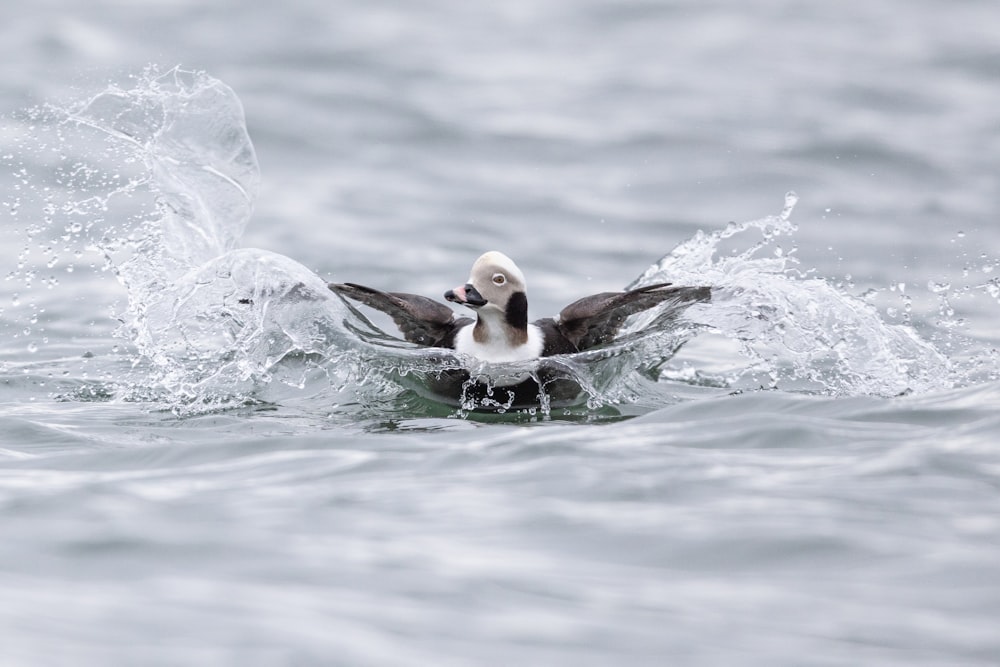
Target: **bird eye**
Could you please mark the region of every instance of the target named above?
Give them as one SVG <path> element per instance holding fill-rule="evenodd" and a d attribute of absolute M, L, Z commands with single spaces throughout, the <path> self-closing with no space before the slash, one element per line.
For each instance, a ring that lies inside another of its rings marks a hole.
<path fill-rule="evenodd" d="M 493 283 L 497 285 L 502 285 L 506 283 L 506 277 L 501 273 L 495 273 L 492 278 Z"/>

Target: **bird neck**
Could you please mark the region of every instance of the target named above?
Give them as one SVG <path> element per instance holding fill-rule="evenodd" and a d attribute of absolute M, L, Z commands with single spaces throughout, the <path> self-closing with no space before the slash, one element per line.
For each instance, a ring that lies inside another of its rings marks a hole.
<path fill-rule="evenodd" d="M 473 330 L 473 337 L 476 342 L 482 344 L 505 344 L 512 347 L 517 347 L 528 343 L 527 314 L 527 303 L 523 293 L 517 293 L 512 297 L 505 310 L 486 306 L 480 309 L 477 314 L 477 320 Z"/>

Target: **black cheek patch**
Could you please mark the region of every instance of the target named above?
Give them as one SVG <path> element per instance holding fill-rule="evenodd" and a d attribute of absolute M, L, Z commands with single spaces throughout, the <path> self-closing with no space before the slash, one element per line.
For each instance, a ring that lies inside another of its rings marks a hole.
<path fill-rule="evenodd" d="M 526 296 L 524 292 L 517 292 L 512 294 L 508 302 L 505 315 L 506 321 L 509 325 L 518 329 L 526 329 L 528 322 L 528 306 Z"/>

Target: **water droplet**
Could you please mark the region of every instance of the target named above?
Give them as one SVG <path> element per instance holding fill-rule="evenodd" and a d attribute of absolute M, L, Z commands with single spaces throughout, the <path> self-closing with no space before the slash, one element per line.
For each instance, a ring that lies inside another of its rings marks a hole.
<path fill-rule="evenodd" d="M 30 353 L 36 353 L 38 349 L 38 345 L 34 342 L 30 342 L 27 347 L 27 351 Z"/>
<path fill-rule="evenodd" d="M 791 214 L 798 201 L 798 195 L 793 191 L 788 191 L 785 196 L 785 205 L 779 217 L 783 220 L 787 220 Z"/>
<path fill-rule="evenodd" d="M 940 293 L 948 291 L 951 287 L 950 283 L 946 282 L 937 282 L 929 279 L 927 287 L 930 291 L 934 293 Z"/>

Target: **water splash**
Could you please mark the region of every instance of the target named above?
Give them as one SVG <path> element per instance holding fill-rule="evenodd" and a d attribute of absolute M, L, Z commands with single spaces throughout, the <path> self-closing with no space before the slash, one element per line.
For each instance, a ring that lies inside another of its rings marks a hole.
<path fill-rule="evenodd" d="M 251 216 L 259 180 L 259 171 L 252 143 L 247 133 L 242 106 L 232 89 L 208 74 L 175 68 L 161 75 L 150 69 L 129 89 L 114 86 L 66 110 L 63 124 L 86 127 L 105 135 L 108 142 L 117 147 L 124 163 L 140 162 L 146 167 L 139 182 L 151 184 L 156 198 L 157 214 L 153 223 L 140 230 L 150 234 L 151 247 L 137 255 L 148 262 L 134 271 L 127 261 L 116 257 L 115 264 L 126 280 L 136 273 L 145 278 L 151 272 L 169 279 L 235 248 Z M 102 249 L 111 254 L 118 250 L 122 240 L 106 235 L 100 238 Z M 135 240 L 135 226 L 129 226 L 127 238 Z"/>
<path fill-rule="evenodd" d="M 808 277 L 798 270 L 793 250 L 787 253 L 779 248 L 769 257 L 757 256 L 779 238 L 797 231 L 790 218 L 798 197 L 790 191 L 780 214 L 742 223 L 729 223 L 724 229 L 708 234 L 700 232 L 674 249 L 640 276 L 632 287 L 669 279 L 676 282 L 705 281 L 714 286 L 712 307 L 699 309 L 697 319 L 705 328 L 737 342 L 750 363 L 725 381 L 731 385 L 740 375 L 767 376 L 770 388 L 800 389 L 835 395 L 873 395 L 886 396 L 948 388 L 955 376 L 949 360 L 910 327 L 885 323 L 874 307 L 863 299 L 846 294 L 824 279 Z M 761 231 L 761 238 L 744 251 L 728 256 L 716 256 L 721 242 L 755 230 Z"/>
<path fill-rule="evenodd" d="M 15 143 L 34 158 L 33 169 L 18 167 L 19 210 L 25 199 L 39 203 L 38 212 L 18 210 L 28 220 L 21 265 L 8 279 L 20 280 L 28 289 L 38 273 L 29 256 L 40 249 L 51 268 L 68 254 L 77 259 L 97 253 L 103 260 L 100 270 L 111 272 L 126 289 L 127 301 L 117 335 L 131 344 L 133 372 L 117 381 L 119 396 L 142 398 L 156 395 L 171 405 L 235 403 L 260 394 L 276 377 L 291 385 L 303 385 L 292 359 L 329 354 L 339 302 L 330 298 L 324 283 L 298 263 L 264 251 L 236 249 L 251 215 L 260 175 L 239 99 L 229 87 L 205 73 L 175 68 L 163 73 L 151 67 L 124 86 L 114 85 L 82 101 L 66 105 L 47 105 L 27 112 Z"/>
<path fill-rule="evenodd" d="M 119 397 L 159 401 L 178 411 L 197 411 L 257 401 L 278 401 L 313 396 L 316 405 L 354 404 L 373 407 L 408 391 L 450 402 L 462 414 L 481 409 L 548 414 L 560 403 L 594 411 L 609 406 L 671 402 L 678 387 L 697 383 L 727 390 L 757 386 L 762 376 L 769 387 L 841 395 L 889 395 L 947 387 L 954 373 L 948 360 L 907 326 L 886 324 L 870 304 L 797 269 L 794 246 L 786 251 L 777 241 L 796 232 L 790 219 L 797 200 L 790 192 L 780 214 L 698 234 L 679 245 L 644 272 L 630 287 L 662 282 L 712 286 L 712 302 L 683 309 L 668 303 L 631 319 L 615 343 L 600 349 L 523 364 L 485 365 L 441 350 L 418 348 L 378 329 L 357 307 L 329 291 L 324 281 L 293 260 L 267 251 L 237 247 L 252 212 L 260 175 L 239 100 L 230 88 L 207 74 L 174 69 L 162 74 L 152 69 L 133 79 L 130 87 L 112 86 L 80 103 L 44 111 L 57 129 L 60 157 L 52 167 L 53 182 L 63 186 L 65 197 L 46 199 L 47 218 L 29 236 L 45 230 L 66 236 L 65 252 L 78 242 L 102 254 L 106 266 L 126 288 L 128 301 L 118 333 L 135 350 L 130 377 L 115 386 Z M 674 354 L 688 342 L 714 335 L 735 342 L 742 356 L 737 370 L 723 374 L 693 372 L 671 365 Z M 545 389 L 527 401 L 511 393 L 512 379 L 527 377 Z M 85 135 L 101 163 L 83 158 L 89 151 L 68 149 Z M 738 249 L 727 256 L 719 252 L 726 244 Z M 35 277 L 26 268 L 20 277 L 28 282 Z"/>

